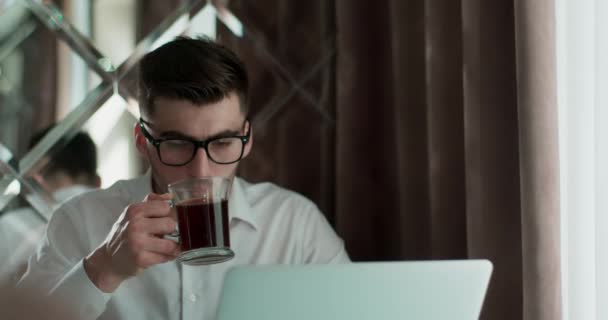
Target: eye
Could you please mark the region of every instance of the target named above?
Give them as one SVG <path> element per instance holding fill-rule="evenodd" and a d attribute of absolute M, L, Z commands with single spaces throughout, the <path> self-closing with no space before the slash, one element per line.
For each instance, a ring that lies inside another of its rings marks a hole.
<path fill-rule="evenodd" d="M 220 138 L 209 143 L 214 147 L 229 147 L 235 143 L 236 139 L 232 137 L 228 137 L 226 138 Z"/>

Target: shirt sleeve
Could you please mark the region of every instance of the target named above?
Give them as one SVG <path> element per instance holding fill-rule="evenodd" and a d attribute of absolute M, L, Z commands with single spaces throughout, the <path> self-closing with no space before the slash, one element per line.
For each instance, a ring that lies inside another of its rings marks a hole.
<path fill-rule="evenodd" d="M 3 273 L 2 279 L 13 285 L 17 282 L 24 272 L 27 266 L 28 259 L 35 251 L 36 245 L 43 235 L 46 224 L 35 212 L 32 208 L 23 208 L 8 212 L 0 216 L 0 272 Z"/>
<path fill-rule="evenodd" d="M 106 305 L 110 298 L 110 294 L 104 293 L 93 284 L 86 273 L 83 266 L 83 258 L 88 254 L 87 239 L 83 237 L 81 230 L 83 229 L 78 219 L 79 215 L 69 214 L 75 209 L 63 204 L 52 216 L 42 241 L 38 246 L 36 253 L 30 257 L 26 274 L 20 280 L 17 286 L 46 291 L 52 298 L 60 300 L 73 314 L 77 314 L 79 319 L 96 319 L 105 311 Z"/>
<path fill-rule="evenodd" d="M 105 311 L 106 305 L 112 294 L 101 292 L 90 280 L 84 269 L 83 260 L 80 260 L 57 284 L 55 287 L 50 290 L 50 295 L 59 298 L 67 304 L 71 302 L 70 309 L 77 314 L 79 319 L 96 319 Z"/>
<path fill-rule="evenodd" d="M 350 259 L 345 249 L 344 242 L 336 233 L 328 222 L 326 218 L 314 204 L 310 203 L 306 207 L 304 218 L 304 232 L 303 236 L 305 255 L 304 254 L 305 263 L 312 264 L 345 263 L 351 263 Z"/>

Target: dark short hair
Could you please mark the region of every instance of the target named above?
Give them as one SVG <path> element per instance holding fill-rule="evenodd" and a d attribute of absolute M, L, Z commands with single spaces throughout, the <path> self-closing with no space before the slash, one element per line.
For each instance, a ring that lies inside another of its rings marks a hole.
<path fill-rule="evenodd" d="M 48 163 L 43 170 L 43 175 L 47 176 L 51 176 L 57 173 L 62 172 L 73 178 L 77 178 L 84 174 L 88 179 L 93 179 L 97 177 L 97 151 L 95 143 L 87 133 L 80 131 L 74 135 L 71 139 L 64 137 L 57 144 L 61 146 L 58 151 L 52 153 Z M 54 127 L 52 126 L 36 133 L 30 140 L 29 148 L 32 148 Z"/>
<path fill-rule="evenodd" d="M 174 40 L 165 44 L 145 55 L 140 64 L 139 83 L 139 99 L 141 111 L 154 112 L 154 102 L 157 97 L 184 99 L 196 105 L 203 105 L 217 102 L 234 92 L 239 96 L 241 112 L 247 115 L 248 89 L 248 76 L 243 62 L 229 49 L 205 37 L 192 38 L 184 37 L 179 37 Z"/>

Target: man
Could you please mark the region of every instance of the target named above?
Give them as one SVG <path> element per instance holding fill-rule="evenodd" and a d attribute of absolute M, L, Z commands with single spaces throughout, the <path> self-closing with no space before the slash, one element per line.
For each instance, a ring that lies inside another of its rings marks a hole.
<path fill-rule="evenodd" d="M 251 184 L 235 176 L 238 163 L 250 153 L 254 140 L 254 134 L 247 116 L 248 81 L 244 65 L 231 51 L 206 39 L 179 38 L 146 55 L 140 65 L 140 105 L 141 119 L 134 129 L 135 143 L 140 154 L 150 162 L 150 172 L 141 178 L 119 182 L 106 190 L 91 193 L 68 202 L 57 211 L 49 225 L 45 242 L 30 262 L 30 268 L 22 280 L 23 286 L 41 284 L 51 290 L 52 295 L 61 296 L 70 301 L 82 319 L 214 319 L 225 272 L 232 266 L 246 264 L 288 264 L 349 262 L 343 243 L 337 236 L 314 204 L 300 195 L 269 183 Z M 229 204 L 231 245 L 236 257 L 228 262 L 206 266 L 188 266 L 175 262 L 179 252 L 177 243 L 162 237 L 176 230 L 176 223 L 168 204 L 167 185 L 182 179 L 202 176 L 224 176 L 234 179 Z"/>
<path fill-rule="evenodd" d="M 42 186 L 48 194 L 52 195 L 55 200 L 60 203 L 74 196 L 91 190 L 100 186 L 100 179 L 97 173 L 97 154 L 96 147 L 89 135 L 83 132 L 79 132 L 58 151 L 46 160 L 40 171 L 33 176 Z M 35 252 L 35 247 L 42 237 L 47 222 L 31 208 L 23 208 L 0 215 L 0 259 L 1 273 L 0 280 L 11 282 L 16 282 L 26 269 L 28 257 Z M 30 141 L 29 149 L 33 148 L 50 130 L 50 127 L 35 134 Z"/>

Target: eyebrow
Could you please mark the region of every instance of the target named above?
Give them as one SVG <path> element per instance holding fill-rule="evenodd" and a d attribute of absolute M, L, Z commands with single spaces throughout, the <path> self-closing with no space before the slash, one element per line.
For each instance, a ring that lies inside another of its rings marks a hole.
<path fill-rule="evenodd" d="M 188 140 L 201 141 L 205 141 L 220 138 L 236 136 L 240 136 L 240 132 L 237 130 L 225 130 L 221 131 L 202 140 L 200 140 L 192 136 L 182 133 L 178 131 L 172 131 L 165 131 L 160 133 L 160 138 L 180 138 Z"/>

